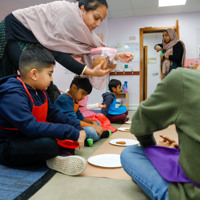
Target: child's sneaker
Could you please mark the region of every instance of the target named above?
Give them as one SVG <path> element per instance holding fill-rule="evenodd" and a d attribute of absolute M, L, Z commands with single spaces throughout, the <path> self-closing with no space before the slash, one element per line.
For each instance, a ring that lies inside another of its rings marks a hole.
<path fill-rule="evenodd" d="M 94 146 L 93 145 L 93 139 L 92 138 L 89 138 L 85 139 L 84 145 L 88 147 Z"/>
<path fill-rule="evenodd" d="M 65 157 L 59 156 L 57 156 L 53 158 L 46 161 L 46 163 L 49 168 L 67 175 L 78 175 L 82 173 L 86 168 L 87 164 L 87 162 L 83 157 L 77 156 L 69 156 Z"/>
<path fill-rule="evenodd" d="M 110 131 L 112 130 L 109 130 L 105 131 L 101 134 L 100 139 L 105 138 L 111 137 L 110 136 L 112 132 Z"/>

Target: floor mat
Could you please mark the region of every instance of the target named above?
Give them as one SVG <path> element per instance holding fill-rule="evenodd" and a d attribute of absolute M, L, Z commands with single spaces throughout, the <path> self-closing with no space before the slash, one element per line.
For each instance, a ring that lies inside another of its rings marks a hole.
<path fill-rule="evenodd" d="M 88 176 L 103 177 L 116 179 L 127 180 L 131 180 L 130 176 L 128 176 L 122 167 L 118 168 L 105 168 L 92 165 L 89 162 L 86 169 L 82 174 L 84 176 Z M 114 133 L 91 155 L 91 157 L 95 155 L 104 154 L 121 154 L 122 150 L 126 147 L 119 146 L 116 146 L 109 143 L 109 141 L 113 139 L 120 138 L 135 139 L 135 136 L 129 132 L 126 132 L 118 131 Z M 122 125 L 122 127 L 130 127 L 130 125 Z"/>
<path fill-rule="evenodd" d="M 16 169 L 7 167 L 2 165 L 0 165 L 0 200 L 11 200 L 15 199 L 16 200 L 22 200 L 30 198 L 33 194 L 41 188 L 55 173 L 54 171 L 44 166 L 45 167 L 39 167 L 37 166 L 29 168 L 20 168 Z"/>
<path fill-rule="evenodd" d="M 122 167 L 118 168 L 105 168 L 92 165 L 89 162 L 86 169 L 82 174 L 83 176 L 87 176 L 102 177 L 116 179 L 127 180 L 131 180 L 130 176 L 124 171 Z M 119 146 L 116 146 L 109 143 L 110 140 L 118 138 L 135 139 L 136 139 L 134 135 L 129 132 L 122 131 L 118 131 L 114 133 L 113 132 L 112 136 L 107 139 L 91 156 L 102 154 L 121 154 L 122 150 L 126 147 Z M 177 136 L 176 132 L 175 127 L 176 126 L 172 125 L 167 128 L 167 129 L 160 131 L 154 133 L 154 134 L 156 141 L 159 141 L 160 139 L 159 135 L 161 134 L 169 137 L 176 140 L 177 142 Z M 122 125 L 122 127 L 126 127 L 128 128 L 131 126 L 129 125 Z"/>

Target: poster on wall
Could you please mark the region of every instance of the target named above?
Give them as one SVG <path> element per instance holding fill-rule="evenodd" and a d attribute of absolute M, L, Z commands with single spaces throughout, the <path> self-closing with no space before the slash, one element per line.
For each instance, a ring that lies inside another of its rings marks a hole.
<path fill-rule="evenodd" d="M 139 69 L 139 43 L 130 41 L 131 42 L 122 43 L 118 43 L 112 48 L 116 48 L 118 53 L 123 52 L 130 52 L 134 54 L 135 56 L 133 60 L 129 63 L 124 63 L 119 61 L 117 62 L 117 66 L 116 71 L 138 71 Z"/>

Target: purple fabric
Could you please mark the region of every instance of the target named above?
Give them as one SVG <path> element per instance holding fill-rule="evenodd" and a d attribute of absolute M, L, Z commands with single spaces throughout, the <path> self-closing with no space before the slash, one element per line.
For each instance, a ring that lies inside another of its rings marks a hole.
<path fill-rule="evenodd" d="M 125 123 L 127 118 L 128 112 L 127 110 L 126 113 L 117 115 L 110 115 L 109 118 L 110 122 L 113 123 L 118 122 Z"/>
<path fill-rule="evenodd" d="M 179 163 L 179 149 L 167 148 L 168 147 L 154 146 L 155 145 L 145 148 L 144 151 L 145 155 L 147 156 L 152 163 L 163 178 L 170 182 L 180 182 L 187 183 L 189 182 L 200 188 L 200 184 L 195 183 L 188 178 L 185 174 Z"/>

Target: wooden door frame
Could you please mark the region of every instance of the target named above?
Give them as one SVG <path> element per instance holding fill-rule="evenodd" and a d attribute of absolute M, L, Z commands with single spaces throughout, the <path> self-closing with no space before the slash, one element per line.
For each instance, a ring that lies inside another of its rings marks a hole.
<path fill-rule="evenodd" d="M 143 53 L 143 34 L 150 33 L 162 32 L 167 29 L 170 28 L 174 29 L 177 34 L 178 40 L 179 38 L 179 29 L 178 20 L 176 20 L 176 26 L 162 27 L 154 27 L 140 28 L 140 102 L 144 100 L 145 100 L 145 99 L 147 95 L 147 91 L 144 91 L 144 83 L 143 76 L 144 78 L 143 63 L 144 56 Z M 147 74 L 145 74 L 145 84 L 147 81 Z"/>
<path fill-rule="evenodd" d="M 143 75 L 144 73 L 143 79 L 145 77 L 143 84 L 144 84 L 143 87 L 144 91 L 143 89 L 143 95 L 145 100 L 147 97 L 147 65 L 148 51 L 148 47 L 147 46 L 143 46 L 143 56 L 145 53 L 146 56 L 144 60 L 143 61 Z"/>

